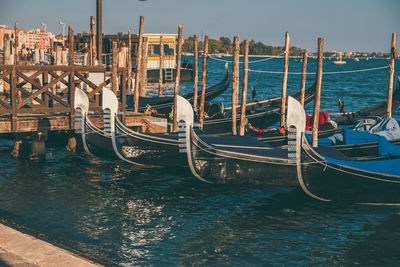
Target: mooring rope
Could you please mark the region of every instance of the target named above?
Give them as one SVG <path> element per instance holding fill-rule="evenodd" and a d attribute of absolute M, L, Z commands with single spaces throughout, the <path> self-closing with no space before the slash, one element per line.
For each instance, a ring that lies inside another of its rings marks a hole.
<path fill-rule="evenodd" d="M 376 70 L 385 69 L 389 68 L 389 66 L 385 66 L 383 67 L 379 67 L 366 69 L 362 69 L 345 71 L 326 72 L 323 72 L 324 75 L 335 74 L 353 73 L 360 72 L 372 71 Z M 284 74 L 284 72 L 272 71 L 260 70 L 246 69 L 250 72 L 264 73 L 275 74 Z M 288 74 L 295 75 L 301 75 L 304 73 L 300 72 L 288 72 Z M 314 75 L 317 73 L 315 72 L 307 72 L 306 75 Z"/>
<path fill-rule="evenodd" d="M 249 61 L 249 64 L 261 62 L 264 62 L 281 56 L 285 54 L 285 52 L 282 53 L 278 55 L 269 57 L 262 59 L 251 61 Z M 214 56 L 209 56 L 209 58 L 214 60 L 223 62 L 227 63 L 231 63 L 234 61 L 230 60 L 226 60 L 218 58 L 212 57 Z M 239 62 L 239 64 L 243 64 L 243 62 Z"/>

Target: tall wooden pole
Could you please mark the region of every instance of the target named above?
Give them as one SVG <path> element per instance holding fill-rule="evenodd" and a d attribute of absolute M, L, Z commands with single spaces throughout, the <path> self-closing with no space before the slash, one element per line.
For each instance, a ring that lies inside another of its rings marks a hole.
<path fill-rule="evenodd" d="M 97 0 L 96 11 L 97 21 L 96 19 L 97 27 L 97 53 L 98 65 L 102 65 L 102 0 Z"/>
<path fill-rule="evenodd" d="M 395 63 L 395 59 L 397 54 L 396 51 L 396 43 L 397 35 L 396 33 L 392 33 L 391 51 L 390 54 L 389 73 L 388 95 L 387 98 L 387 116 L 389 119 L 392 115 L 392 104 L 393 86 L 394 71 Z"/>
<path fill-rule="evenodd" d="M 205 93 L 206 82 L 207 68 L 208 48 L 208 37 L 206 34 L 204 41 L 204 48 L 203 46 L 204 52 L 202 66 L 202 75 L 201 90 L 201 94 L 199 112 L 199 119 L 200 129 L 203 129 L 204 113 Z"/>
<path fill-rule="evenodd" d="M 134 112 L 138 112 L 140 90 L 139 85 L 140 87 L 140 75 L 141 57 L 142 57 L 141 53 L 142 49 L 141 49 L 143 41 L 142 39 L 143 33 L 144 21 L 144 17 L 140 15 L 139 32 L 139 37 L 138 35 L 139 41 L 138 46 L 136 52 L 136 69 L 135 82 L 135 86 L 134 91 L 135 89 L 134 98 Z"/>
<path fill-rule="evenodd" d="M 159 69 L 159 80 L 158 97 L 162 97 L 162 93 L 163 79 L 163 61 L 164 51 L 163 36 L 161 32 L 160 37 L 160 52 Z"/>
<path fill-rule="evenodd" d="M 307 64 L 307 52 L 304 52 L 303 57 L 302 75 L 301 82 L 301 90 L 300 101 L 302 106 L 304 107 L 305 89 L 306 82 Z"/>
<path fill-rule="evenodd" d="M 14 64 L 17 65 L 18 65 L 19 61 L 19 37 L 18 22 L 16 22 L 14 26 L 14 34 L 15 38 L 14 49 L 14 57 L 15 55 Z"/>
<path fill-rule="evenodd" d="M 282 97 L 280 113 L 281 111 L 281 117 L 280 126 L 284 128 L 285 123 L 286 107 L 287 84 L 288 68 L 289 63 L 290 43 L 290 37 L 288 32 L 286 32 L 285 37 L 285 48 L 284 67 L 284 71 L 282 83 Z"/>
<path fill-rule="evenodd" d="M 111 76 L 112 89 L 115 94 L 117 94 L 117 65 L 118 61 L 117 50 L 117 44 L 114 40 L 112 47 L 112 78 Z"/>
<path fill-rule="evenodd" d="M 324 38 L 319 37 L 318 40 L 318 55 L 317 64 L 316 85 L 316 90 L 314 104 L 313 118 L 312 139 L 312 146 L 317 148 L 318 144 L 318 137 L 319 117 L 320 105 L 321 93 L 322 81 L 323 59 L 323 48 Z"/>
<path fill-rule="evenodd" d="M 3 45 L 4 43 L 4 64 L 7 65 L 12 65 L 12 60 L 13 62 L 11 51 L 11 40 L 9 34 L 4 34 Z"/>
<path fill-rule="evenodd" d="M 181 63 L 182 43 L 183 45 L 182 36 L 182 24 L 179 24 L 178 29 L 178 48 L 177 57 L 176 76 L 174 94 L 174 110 L 173 127 L 173 131 L 177 131 L 178 130 L 177 111 L 177 96 L 179 95 L 180 77 L 181 67 Z"/>
<path fill-rule="evenodd" d="M 95 65 L 96 55 L 96 43 L 95 24 L 95 18 L 96 17 L 92 16 L 90 18 L 90 41 L 89 39 L 90 45 L 90 54 L 89 52 L 90 58 L 90 64 L 91 66 Z"/>
<path fill-rule="evenodd" d="M 245 131 L 246 110 L 246 104 L 248 80 L 248 63 L 249 45 L 249 41 L 245 39 L 244 49 L 244 53 L 243 74 L 242 96 L 241 107 L 240 128 L 240 135 L 244 135 Z"/>
<path fill-rule="evenodd" d="M 239 45 L 239 34 L 234 37 L 233 57 L 232 70 L 232 133 L 233 135 L 237 135 L 237 109 L 238 102 L 239 80 L 239 54 L 240 50 Z"/>
<path fill-rule="evenodd" d="M 197 110 L 198 96 L 198 38 L 195 34 L 194 37 L 194 58 L 193 81 L 194 79 L 193 87 L 193 91 L 194 95 L 193 104 L 195 110 Z"/>
<path fill-rule="evenodd" d="M 128 41 L 127 58 L 127 68 L 128 66 L 127 78 L 128 94 L 132 94 L 132 81 L 131 77 L 132 69 L 132 59 L 131 54 L 132 50 L 131 49 L 132 45 L 131 36 L 131 29 L 129 29 L 128 32 Z"/>
<path fill-rule="evenodd" d="M 71 113 L 70 128 L 74 128 L 74 116 L 75 110 L 74 106 L 75 96 L 75 76 L 73 68 L 69 76 L 69 102 L 71 106 Z M 74 39 L 74 32 L 71 26 L 69 26 L 68 31 L 68 36 L 69 56 L 69 65 L 72 66 L 74 65 L 74 44 L 75 46 Z"/>
<path fill-rule="evenodd" d="M 148 51 L 148 37 L 143 37 L 142 52 L 141 69 L 140 74 L 141 72 L 140 91 L 140 96 L 146 96 L 147 84 L 147 71 Z"/>

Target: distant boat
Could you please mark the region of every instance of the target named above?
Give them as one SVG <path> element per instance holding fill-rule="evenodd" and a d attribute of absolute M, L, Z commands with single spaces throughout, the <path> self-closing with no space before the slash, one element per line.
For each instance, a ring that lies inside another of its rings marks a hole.
<path fill-rule="evenodd" d="M 347 64 L 346 63 L 346 61 L 342 61 L 342 52 L 340 52 L 339 55 L 340 58 L 338 59 L 340 60 L 332 61 L 332 64 L 341 65 Z"/>
<path fill-rule="evenodd" d="M 358 62 L 359 60 L 359 58 L 355 58 L 355 61 Z"/>

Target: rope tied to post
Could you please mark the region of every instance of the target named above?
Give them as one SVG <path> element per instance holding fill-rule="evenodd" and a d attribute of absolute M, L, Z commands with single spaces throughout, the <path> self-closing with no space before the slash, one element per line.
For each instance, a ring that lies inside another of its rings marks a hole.
<path fill-rule="evenodd" d="M 271 56 L 264 59 L 261 59 L 247 62 L 250 64 L 255 63 L 268 61 L 272 59 L 274 59 L 280 57 L 286 53 L 287 52 L 284 52 L 280 54 L 275 56 Z M 214 56 L 209 56 L 209 58 L 214 60 L 228 63 L 232 63 L 234 61 L 230 60 L 226 60 L 218 58 L 212 57 Z M 239 64 L 243 64 L 243 62 L 239 62 Z"/>

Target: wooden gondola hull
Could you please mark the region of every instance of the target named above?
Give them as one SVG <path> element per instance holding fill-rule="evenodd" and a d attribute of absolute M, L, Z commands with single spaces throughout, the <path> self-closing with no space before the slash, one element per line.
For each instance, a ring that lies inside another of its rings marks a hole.
<path fill-rule="evenodd" d="M 351 168 L 344 166 L 327 163 L 321 156 L 315 153 L 310 147 L 303 144 L 303 149 L 301 155 L 301 177 L 308 192 L 317 197 L 326 200 L 345 203 L 347 202 L 358 203 L 366 203 L 387 204 L 396 203 L 400 204 L 400 177 L 370 172 L 363 170 Z"/>

